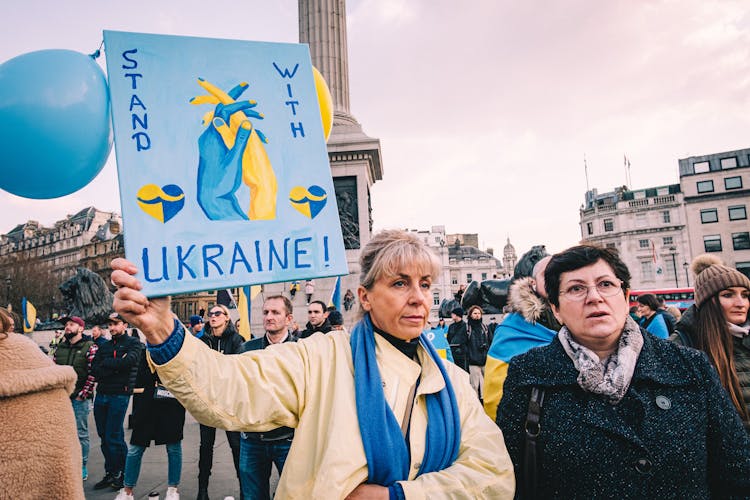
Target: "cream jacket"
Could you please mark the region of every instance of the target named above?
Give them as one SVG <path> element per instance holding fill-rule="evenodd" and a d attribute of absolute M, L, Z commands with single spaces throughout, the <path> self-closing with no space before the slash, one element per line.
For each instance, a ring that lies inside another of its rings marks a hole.
<path fill-rule="evenodd" d="M 197 420 L 205 425 L 236 431 L 262 432 L 281 426 L 297 428 L 277 491 L 277 499 L 344 498 L 368 477 L 367 464 L 359 432 L 349 334 L 343 331 L 316 335 L 296 343 L 286 343 L 238 355 L 225 356 L 206 348 L 204 344 L 188 334 L 180 351 L 173 359 L 157 368 L 162 381 Z M 408 359 L 381 336 L 375 335 L 377 360 L 387 401 L 399 422 L 407 409 L 409 392 L 422 374 L 411 415 L 409 440 L 411 461 L 409 481 L 400 482 L 407 499 L 437 498 L 513 498 L 515 484 L 513 468 L 500 431 L 484 412 L 469 383 L 467 374 L 450 363 L 445 363 L 454 388 L 461 417 L 461 443 L 457 460 L 448 469 L 416 477 L 424 452 L 427 417 L 424 395 L 442 390 L 444 383 L 438 367 L 420 345 L 418 355 L 421 365 Z"/>

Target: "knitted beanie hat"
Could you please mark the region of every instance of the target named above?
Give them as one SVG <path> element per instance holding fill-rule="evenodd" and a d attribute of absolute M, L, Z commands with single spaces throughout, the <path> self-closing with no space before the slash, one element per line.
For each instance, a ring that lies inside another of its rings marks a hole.
<path fill-rule="evenodd" d="M 709 298 L 717 294 L 722 290 L 732 287 L 744 287 L 750 290 L 750 279 L 746 276 L 735 269 L 725 266 L 718 257 L 708 254 L 704 254 L 695 258 L 690 266 L 695 276 L 695 284 L 694 288 L 696 305 L 699 306 Z"/>

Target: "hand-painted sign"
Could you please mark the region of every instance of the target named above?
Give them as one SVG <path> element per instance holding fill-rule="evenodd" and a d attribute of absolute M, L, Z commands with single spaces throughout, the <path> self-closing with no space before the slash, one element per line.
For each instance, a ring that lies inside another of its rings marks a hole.
<path fill-rule="evenodd" d="M 239 41 L 104 31 L 127 258 L 137 264 L 145 295 L 152 296 L 346 274 L 347 266 L 310 58 L 307 45 Z"/>

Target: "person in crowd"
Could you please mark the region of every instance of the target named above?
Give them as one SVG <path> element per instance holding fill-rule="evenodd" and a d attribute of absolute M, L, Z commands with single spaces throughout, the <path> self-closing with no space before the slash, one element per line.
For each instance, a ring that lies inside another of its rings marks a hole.
<path fill-rule="evenodd" d="M 101 448 L 105 461 L 105 474 L 102 480 L 95 484 L 94 489 L 103 489 L 109 487 L 118 490 L 123 488 L 123 473 L 128 450 L 124 437 L 124 421 L 135 383 L 142 346 L 139 340 L 127 334 L 128 323 L 115 311 L 108 317 L 108 326 L 111 338 L 99 348 L 92 364 L 92 371 L 98 384 L 94 406 L 94 415 L 97 431 L 101 440 Z"/>
<path fill-rule="evenodd" d="M 331 325 L 326 314 L 326 306 L 322 301 L 316 300 L 308 304 L 308 321 L 305 329 L 300 333 L 299 338 L 304 339 L 309 337 L 318 332 L 327 333 L 331 331 Z"/>
<path fill-rule="evenodd" d="M 435 330 L 439 330 L 443 332 L 443 334 L 447 334 L 448 329 L 448 325 L 446 323 L 444 318 L 440 317 L 436 326 L 435 325 Z"/>
<path fill-rule="evenodd" d="M 503 395 L 503 388 L 510 360 L 515 356 L 527 352 L 530 348 L 548 345 L 555 336 L 560 327 L 550 308 L 545 289 L 544 273 L 552 256 L 545 256 L 534 265 L 531 276 L 520 278 L 513 282 L 509 288 L 507 312 L 499 326 L 495 330 L 495 334 L 487 358 L 484 382 L 484 406 L 486 412 L 494 421 L 498 405 Z"/>
<path fill-rule="evenodd" d="M 355 300 L 355 296 L 352 290 L 351 289 L 347 289 L 344 295 L 343 299 L 343 303 L 345 311 L 347 311 L 351 310 Z"/>
<path fill-rule="evenodd" d="M 48 345 L 49 349 L 48 350 L 48 355 L 53 358 L 59 343 L 63 341 L 64 337 L 64 330 L 55 330 L 53 338 L 50 341 Z"/>
<path fill-rule="evenodd" d="M 91 330 L 92 338 L 95 344 L 100 348 L 107 340 L 105 333 L 106 328 L 104 328 L 100 325 L 94 325 Z"/>
<path fill-rule="evenodd" d="M 294 280 L 290 285 L 289 289 L 291 300 L 293 301 L 295 297 L 297 292 L 298 292 L 300 287 L 299 282 L 299 281 Z"/>
<path fill-rule="evenodd" d="M 329 313 L 327 319 L 331 326 L 332 331 L 337 330 L 344 330 L 344 319 L 342 313 L 338 311 L 334 310 Z"/>
<path fill-rule="evenodd" d="M 298 323 L 294 320 L 292 320 L 290 324 L 289 331 L 290 335 L 294 336 L 295 338 L 299 338 L 300 334 L 300 328 Z"/>
<path fill-rule="evenodd" d="M 665 339 L 669 337 L 669 332 L 663 315 L 659 313 L 659 307 L 657 298 L 652 294 L 645 294 L 637 297 L 638 309 L 640 316 L 640 326 L 650 333 L 660 338 Z"/>
<path fill-rule="evenodd" d="M 488 328 L 488 335 L 489 345 L 491 345 L 494 338 L 494 334 L 496 329 L 499 324 L 497 320 L 497 317 L 493 316 L 491 318 L 490 316 L 490 321 L 487 326 Z"/>
<path fill-rule="evenodd" d="M 204 321 L 202 317 L 198 315 L 192 315 L 189 319 L 190 329 L 191 333 L 197 338 L 202 338 L 204 334 Z"/>
<path fill-rule="evenodd" d="M 75 391 L 78 377 L 74 367 L 56 365 L 40 351 L 36 343 L 26 336 L 12 333 L 11 316 L 5 308 L 0 309 L 0 499 L 45 499 L 60 498 L 76 500 L 84 500 L 83 484 L 81 478 L 81 446 L 76 437 L 77 426 L 69 395 Z"/>
<path fill-rule="evenodd" d="M 481 402 L 483 399 L 483 390 L 484 372 L 489 344 L 488 327 L 483 324 L 482 317 L 483 311 L 481 307 L 477 305 L 472 305 L 468 311 L 468 319 L 467 332 L 468 336 L 467 349 L 467 355 L 469 368 L 470 382 Z"/>
<path fill-rule="evenodd" d="M 584 245 L 573 247 L 553 256 L 545 272 L 545 286 L 553 312 L 563 326 L 551 344 L 512 358 L 496 419 L 514 464 L 520 498 L 601 498 L 612 493 L 630 498 L 747 498 L 750 493 L 750 439 L 710 363 L 703 354 L 647 334 L 628 314 L 630 273 L 614 249 Z"/>
<path fill-rule="evenodd" d="M 150 356 L 163 382 L 197 420 L 207 424 L 249 432 L 261 432 L 280 426 L 295 428 L 295 435 L 276 493 L 277 498 L 476 498 L 512 498 L 515 477 L 499 430 L 484 413 L 465 373 L 440 359 L 423 333 L 432 305 L 431 281 L 440 277 L 440 262 L 428 246 L 415 235 L 401 231 L 384 231 L 375 235 L 361 251 L 358 297 L 365 315 L 350 333 L 336 332 L 225 358 L 202 347 L 171 318 L 169 297 L 146 299 L 136 278 L 137 266 L 123 259 L 114 259 L 112 281 L 120 287 L 115 294 L 115 307 L 146 333 Z M 232 380 L 231 385 L 218 380 Z"/>
<path fill-rule="evenodd" d="M 673 333 L 678 319 L 669 309 L 666 304 L 665 298 L 661 297 L 657 297 L 659 307 L 657 312 L 662 315 L 669 335 Z"/>
<path fill-rule="evenodd" d="M 735 269 L 725 266 L 719 258 L 709 254 L 705 254 L 695 258 L 690 267 L 695 275 L 694 288 L 695 304 L 684 313 L 676 326 L 676 332 L 670 339 L 680 344 L 698 349 L 706 353 L 709 360 L 718 373 L 721 384 L 728 393 L 735 408 L 746 428 L 750 433 L 750 339 L 750 319 L 747 314 L 750 304 L 750 279 Z"/>
<path fill-rule="evenodd" d="M 674 318 L 675 323 L 674 324 L 673 333 L 676 328 L 677 321 L 678 323 L 681 318 L 682 314 L 682 313 L 680 309 L 678 307 L 674 306 L 670 306 L 666 307 L 665 311 Z M 665 316 L 665 322 L 666 320 L 666 314 Z"/>
<path fill-rule="evenodd" d="M 451 316 L 453 323 L 448 327 L 447 338 L 451 351 L 454 363 L 468 373 L 469 372 L 467 352 L 468 348 L 468 331 L 466 322 L 463 321 L 464 312 L 461 307 L 456 307 L 451 312 Z"/>
<path fill-rule="evenodd" d="M 211 350 L 224 355 L 231 355 L 240 353 L 244 340 L 235 329 L 230 317 L 228 308 L 220 303 L 211 307 L 208 314 L 208 323 L 204 330 L 204 335 L 200 338 Z M 214 447 L 216 435 L 216 426 L 200 424 L 200 432 L 198 492 L 197 500 L 207 500 L 209 481 L 213 464 Z M 226 437 L 230 447 L 237 476 L 240 480 L 240 433 L 235 431 L 226 430 Z M 222 361 L 230 356 L 223 356 Z M 223 425 L 218 427 L 226 429 Z"/>
<path fill-rule="evenodd" d="M 185 409 L 173 395 L 161 385 L 157 374 L 152 372 L 147 362 L 145 350 L 141 350 L 133 397 L 131 422 L 132 432 L 125 464 L 123 486 L 114 500 L 134 500 L 134 491 L 140 474 L 143 454 L 152 441 L 157 445 L 166 445 L 168 468 L 167 490 L 164 500 L 179 500 L 180 496 L 178 491 L 182 467 L 182 443 L 185 418 Z"/>
<path fill-rule="evenodd" d="M 631 306 L 629 310 L 629 314 L 632 319 L 638 323 L 640 323 L 639 306 L 635 305 Z"/>
<path fill-rule="evenodd" d="M 71 366 L 75 370 L 77 377 L 75 388 L 70 395 L 70 399 L 75 417 L 78 437 L 80 444 L 82 459 L 82 480 L 88 480 L 88 471 L 87 467 L 90 445 L 88 419 L 91 409 L 96 380 L 92 372 L 93 361 L 98 350 L 98 346 L 89 338 L 83 338 L 85 323 L 82 318 L 75 316 L 60 319 L 65 326 L 64 338 L 56 347 L 54 357 L 54 362 L 59 365 Z"/>
<path fill-rule="evenodd" d="M 304 289 L 306 296 L 306 305 L 310 305 L 315 290 L 315 286 L 313 280 L 306 280 L 305 284 Z M 324 307 L 325 309 L 325 304 Z"/>
<path fill-rule="evenodd" d="M 294 437 L 294 429 L 286 426 L 282 426 L 262 432 L 241 432 L 240 451 L 240 480 L 243 497 L 247 499 L 270 500 L 270 485 L 271 465 L 275 465 L 280 476 Z M 293 316 L 293 307 L 290 300 L 280 295 L 265 298 L 262 310 L 265 336 L 247 341 L 242 345 L 241 352 L 246 352 L 265 349 L 272 345 L 288 342 L 296 342 L 296 338 L 287 332 Z"/>

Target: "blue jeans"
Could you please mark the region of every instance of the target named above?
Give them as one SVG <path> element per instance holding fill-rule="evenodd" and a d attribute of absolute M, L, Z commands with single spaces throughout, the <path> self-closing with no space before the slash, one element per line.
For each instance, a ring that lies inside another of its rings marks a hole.
<path fill-rule="evenodd" d="M 71 400 L 76 422 L 77 432 L 82 452 L 82 462 L 83 466 L 87 465 L 90 445 L 88 426 L 88 417 L 91 410 L 91 400 L 88 399 L 81 401 L 73 399 Z"/>
<path fill-rule="evenodd" d="M 279 474 L 281 473 L 291 446 L 292 440 L 288 439 L 264 442 L 248 438 L 240 438 L 240 480 L 242 495 L 247 499 L 270 500 L 269 482 L 271 471 L 271 463 L 275 464 Z"/>
<path fill-rule="evenodd" d="M 134 488 L 137 483 L 141 467 L 142 457 L 147 447 L 138 445 L 131 444 L 128 449 L 124 473 L 124 487 Z M 181 441 L 177 441 L 179 442 L 166 444 L 166 448 L 168 457 L 168 486 L 178 486 L 181 478 L 182 454 Z"/>
<path fill-rule="evenodd" d="M 128 450 L 124 437 L 123 425 L 131 395 L 123 394 L 112 395 L 108 394 L 97 394 L 94 403 L 94 415 L 97 431 L 101 440 L 101 449 L 105 459 L 105 471 L 114 474 L 123 471 Z"/>

